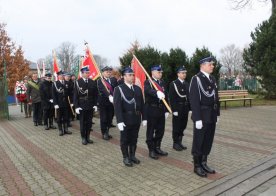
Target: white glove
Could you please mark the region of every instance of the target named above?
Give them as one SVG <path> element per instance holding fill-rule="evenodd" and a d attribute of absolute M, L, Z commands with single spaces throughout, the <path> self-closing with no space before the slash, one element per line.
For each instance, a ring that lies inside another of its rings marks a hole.
<path fill-rule="evenodd" d="M 178 116 L 178 112 L 173 112 L 174 117 L 175 116 Z"/>
<path fill-rule="evenodd" d="M 113 102 L 113 96 L 111 94 L 109 97 L 109 100 L 112 104 Z"/>
<path fill-rule="evenodd" d="M 53 99 L 50 99 L 49 102 L 52 103 L 53 103 Z"/>
<path fill-rule="evenodd" d="M 59 109 L 59 106 L 58 105 L 54 105 L 54 106 L 55 109 Z"/>
<path fill-rule="evenodd" d="M 157 97 L 161 100 L 165 98 L 165 94 L 163 92 L 159 91 L 157 91 Z"/>
<path fill-rule="evenodd" d="M 123 131 L 125 126 L 127 126 L 123 123 L 125 122 L 122 122 L 117 124 L 119 130 L 122 131 Z"/>
<path fill-rule="evenodd" d="M 192 114 L 192 111 L 190 109 L 189 114 Z"/>
<path fill-rule="evenodd" d="M 167 119 L 169 115 L 169 112 L 166 112 L 165 115 L 165 119 Z"/>
<path fill-rule="evenodd" d="M 75 104 L 70 104 L 71 107 L 75 106 L 73 105 Z"/>
<path fill-rule="evenodd" d="M 196 129 L 202 129 L 203 126 L 202 121 L 203 120 L 196 121 L 196 125 L 195 123 Z"/>
<path fill-rule="evenodd" d="M 97 110 L 97 106 L 93 106 L 94 112 L 97 112 L 98 108 Z"/>
<path fill-rule="evenodd" d="M 75 111 L 77 114 L 80 114 L 80 110 L 82 110 L 82 108 L 78 107 L 80 108 L 76 108 Z"/>
<path fill-rule="evenodd" d="M 146 126 L 147 124 L 147 120 L 143 120 L 142 122 L 142 126 Z"/>

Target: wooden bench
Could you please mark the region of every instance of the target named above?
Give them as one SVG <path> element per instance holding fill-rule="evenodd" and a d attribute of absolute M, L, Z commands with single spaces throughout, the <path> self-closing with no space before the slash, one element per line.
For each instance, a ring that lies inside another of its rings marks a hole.
<path fill-rule="evenodd" d="M 250 103 L 250 107 L 252 106 L 252 102 L 253 98 L 248 97 L 248 91 L 246 90 L 220 90 L 222 91 L 218 91 L 219 96 L 220 100 L 219 99 L 220 103 L 223 102 L 226 110 L 226 102 L 231 101 L 243 101 L 244 103 L 244 108 L 246 105 L 246 101 L 249 101 Z"/>

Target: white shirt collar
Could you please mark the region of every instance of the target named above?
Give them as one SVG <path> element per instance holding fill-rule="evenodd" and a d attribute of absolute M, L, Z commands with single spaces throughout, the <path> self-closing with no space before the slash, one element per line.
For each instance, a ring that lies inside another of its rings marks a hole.
<path fill-rule="evenodd" d="M 208 74 L 208 73 L 201 70 L 202 73 L 209 79 L 211 78 L 209 78 L 210 74 Z"/>
<path fill-rule="evenodd" d="M 185 81 L 179 78 L 177 79 L 182 83 Z"/>
<path fill-rule="evenodd" d="M 125 82 L 126 85 L 131 89 L 131 87 L 134 86 Z"/>
<path fill-rule="evenodd" d="M 88 81 L 88 78 L 83 78 L 84 82 Z"/>

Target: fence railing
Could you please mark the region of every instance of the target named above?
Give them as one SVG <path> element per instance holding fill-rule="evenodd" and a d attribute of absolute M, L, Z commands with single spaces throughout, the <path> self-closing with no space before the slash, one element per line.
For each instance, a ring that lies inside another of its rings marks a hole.
<path fill-rule="evenodd" d="M 247 90 L 255 92 L 260 90 L 261 89 L 261 85 L 260 84 L 256 78 L 248 79 L 241 79 L 241 81 L 239 83 L 235 82 L 235 78 L 231 78 L 229 79 L 220 79 L 219 82 L 219 90 Z"/>

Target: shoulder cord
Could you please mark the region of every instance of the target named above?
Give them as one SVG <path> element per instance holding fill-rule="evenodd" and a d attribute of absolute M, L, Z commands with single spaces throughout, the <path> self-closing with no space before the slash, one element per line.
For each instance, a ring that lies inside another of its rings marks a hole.
<path fill-rule="evenodd" d="M 59 89 L 57 88 L 56 83 L 57 82 L 54 82 L 54 86 L 55 86 L 57 92 L 59 93 L 63 93 L 64 91 L 65 90 L 61 88 Z"/>
<path fill-rule="evenodd" d="M 181 95 L 178 90 L 176 85 L 175 82 L 173 82 L 175 90 L 179 97 L 184 98 L 186 98 L 186 95 Z"/>
<path fill-rule="evenodd" d="M 200 78 L 196 76 L 197 80 L 198 88 L 199 92 L 201 89 L 201 91 L 206 97 L 210 97 L 214 96 L 214 101 L 215 99 L 215 90 L 213 89 L 214 90 L 210 93 L 207 91 L 205 91 L 202 85 Z M 200 96 L 200 101 L 201 99 L 201 94 Z"/>
<path fill-rule="evenodd" d="M 79 92 L 84 95 L 87 94 L 88 96 L 88 89 L 84 90 L 86 91 L 81 90 L 83 89 L 79 87 L 78 81 L 76 81 L 76 83 L 78 91 Z"/>
<path fill-rule="evenodd" d="M 121 88 L 121 87 L 118 86 L 118 87 L 120 91 L 121 97 L 123 100 L 129 104 L 134 104 L 135 112 L 136 110 L 136 103 L 135 98 L 133 98 L 130 100 L 126 99 L 126 98 Z"/>

